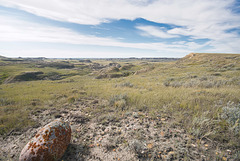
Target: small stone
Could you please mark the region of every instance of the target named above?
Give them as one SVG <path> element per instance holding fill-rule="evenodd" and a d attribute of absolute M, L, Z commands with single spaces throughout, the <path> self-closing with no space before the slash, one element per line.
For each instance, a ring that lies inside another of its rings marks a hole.
<path fill-rule="evenodd" d="M 94 144 L 91 144 L 87 147 L 92 148 L 94 147 Z"/>
<path fill-rule="evenodd" d="M 176 154 L 172 151 L 171 151 L 167 154 L 172 155 Z"/>
<path fill-rule="evenodd" d="M 154 148 L 153 147 L 153 145 L 154 144 L 151 143 L 147 144 L 147 148 L 150 149 Z"/>
<path fill-rule="evenodd" d="M 180 133 L 182 133 L 182 131 L 177 129 L 176 128 L 175 132 Z"/>
<path fill-rule="evenodd" d="M 226 150 L 230 156 L 231 153 L 231 150 L 227 149 L 229 150 Z"/>
<path fill-rule="evenodd" d="M 163 138 L 164 135 L 164 132 L 162 130 L 160 134 Z"/>
<path fill-rule="evenodd" d="M 73 138 L 73 142 L 76 143 L 77 141 L 76 137 L 74 140 Z"/>

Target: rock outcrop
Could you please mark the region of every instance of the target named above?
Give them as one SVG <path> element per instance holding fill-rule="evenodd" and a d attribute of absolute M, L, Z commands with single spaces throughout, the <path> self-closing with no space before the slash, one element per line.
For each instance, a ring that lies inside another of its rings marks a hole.
<path fill-rule="evenodd" d="M 23 149 L 20 155 L 19 160 L 20 161 L 41 161 L 45 160 L 52 161 L 60 159 L 63 155 L 67 148 L 70 142 L 71 138 L 71 129 L 68 123 L 64 122 L 60 119 L 58 119 L 48 124 L 38 131 L 34 138 L 29 142 L 26 145 Z"/>

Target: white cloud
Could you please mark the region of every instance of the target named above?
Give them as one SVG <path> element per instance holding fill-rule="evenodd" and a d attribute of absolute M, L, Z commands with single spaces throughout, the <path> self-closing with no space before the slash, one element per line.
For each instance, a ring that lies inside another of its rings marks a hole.
<path fill-rule="evenodd" d="M 43 1 L 21 0 L 0 0 L 1 5 L 19 8 L 37 15 L 53 19 L 83 24 L 98 24 L 102 22 L 105 22 L 111 19 L 133 19 L 141 17 L 154 22 L 164 23 L 179 24 L 183 26 L 208 22 L 208 24 L 212 24 L 224 22 L 226 21 L 231 22 L 235 22 L 239 20 L 239 16 L 233 14 L 227 9 L 235 0 L 222 1 L 224 0 L 185 0 L 181 1 L 177 0 L 172 0 L 170 1 L 164 0 L 100 0 L 67 0 L 53 0 Z"/>
<path fill-rule="evenodd" d="M 138 18 L 142 18 L 159 23 L 173 24 L 177 26 L 182 26 L 167 31 L 151 26 L 143 26 L 139 25 L 138 28 L 149 35 L 164 38 L 170 38 L 182 35 L 189 36 L 194 39 L 209 39 L 209 42 L 201 45 L 196 43 L 176 43 L 172 44 L 160 43 L 126 43 L 113 39 L 79 34 L 68 29 L 55 27 L 32 24 L 28 24 L 25 22 L 10 21 L 5 19 L 8 23 L 3 22 L 2 17 L 0 28 L 0 41 L 25 41 L 69 43 L 74 44 L 83 44 L 105 46 L 111 46 L 155 50 L 161 52 L 172 52 L 176 53 L 189 52 L 192 50 L 199 50 L 205 45 L 209 45 L 214 48 L 210 51 L 225 52 L 240 52 L 240 48 L 238 44 L 240 45 L 239 34 L 233 33 L 226 33 L 226 30 L 240 27 L 240 16 L 231 12 L 230 9 L 235 0 L 162 0 L 87 0 L 52 0 L 44 1 L 22 0 L 0 0 L 0 5 L 4 6 L 17 8 L 34 14 L 40 16 L 55 20 L 83 24 L 97 25 L 103 22 L 108 22 L 112 20 L 126 19 L 131 20 Z"/>
<path fill-rule="evenodd" d="M 0 5 L 8 6 L 18 8 L 34 14 L 52 19 L 82 24 L 89 24 L 94 25 L 112 20 L 124 19 L 128 19 L 132 20 L 136 18 L 144 18 L 148 20 L 161 23 L 173 24 L 186 27 L 183 29 L 181 28 L 170 31 L 169 34 L 184 34 L 198 36 L 203 33 L 206 33 L 200 37 L 208 37 L 208 33 L 214 33 L 219 36 L 218 30 L 222 31 L 236 27 L 240 27 L 240 16 L 232 13 L 230 9 L 229 9 L 234 2 L 234 0 L 192 0 L 173 0 L 169 1 L 165 0 L 103 0 L 96 0 L 53 0 L 43 1 L 21 0 L 0 0 Z"/>
<path fill-rule="evenodd" d="M 170 34 L 164 31 L 164 28 L 160 28 L 152 26 L 144 26 L 140 25 L 142 26 L 137 26 L 136 28 L 142 31 L 143 31 L 142 35 L 151 36 L 162 38 L 171 38 L 178 37 L 178 35 Z"/>
<path fill-rule="evenodd" d="M 0 50 L 0 54 L 4 53 L 3 54 L 3 56 L 12 57 L 38 57 L 57 58 L 100 58 L 98 57 L 105 58 L 112 58 L 116 57 L 120 58 L 135 57 L 137 54 L 138 56 L 139 57 L 154 57 L 153 53 L 152 55 L 150 55 L 145 53 L 131 52 L 108 51 L 102 51 L 94 52 L 96 51 L 86 50 L 76 49 L 72 50 L 68 48 L 64 49 L 55 49 L 57 48 L 51 49 L 45 49 L 40 48 L 36 49 L 27 49 L 18 50 L 12 49 L 4 50 Z"/>
<path fill-rule="evenodd" d="M 186 49 L 182 49 L 183 46 L 173 44 L 173 45 L 162 43 L 129 43 L 123 42 L 118 39 L 97 37 L 92 35 L 86 35 L 78 33 L 66 28 L 56 27 L 43 25 L 16 19 L 9 17 L 0 16 L 1 21 L 3 25 L 0 25 L 0 42 L 37 42 L 58 43 L 69 44 L 90 45 L 97 46 L 116 47 L 129 48 L 138 49 L 142 49 L 151 51 L 167 53 L 171 52 L 178 53 L 178 52 L 183 53 L 187 53 L 190 52 Z"/>

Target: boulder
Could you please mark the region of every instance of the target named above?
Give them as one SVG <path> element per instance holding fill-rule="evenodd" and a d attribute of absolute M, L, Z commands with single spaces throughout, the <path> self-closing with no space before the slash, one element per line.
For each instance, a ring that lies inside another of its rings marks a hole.
<path fill-rule="evenodd" d="M 38 131 L 34 138 L 26 144 L 26 145 L 23 149 L 20 155 L 19 161 L 43 161 L 47 160 L 48 161 L 52 161 L 60 159 L 63 155 L 67 148 L 70 142 L 71 138 L 71 129 L 68 123 L 67 122 L 63 122 L 61 119 L 57 119 L 43 127 L 42 129 Z"/>

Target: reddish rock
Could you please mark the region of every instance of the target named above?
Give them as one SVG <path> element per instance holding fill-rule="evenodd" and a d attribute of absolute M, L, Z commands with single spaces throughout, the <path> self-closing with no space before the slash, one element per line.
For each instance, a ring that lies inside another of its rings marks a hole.
<path fill-rule="evenodd" d="M 40 131 L 38 131 L 34 138 L 29 142 L 27 144 L 23 149 L 20 155 L 19 161 L 52 161 L 60 159 L 63 155 L 69 144 L 71 139 L 71 129 L 68 123 L 64 122 L 60 119 L 58 119 L 43 127 Z"/>

